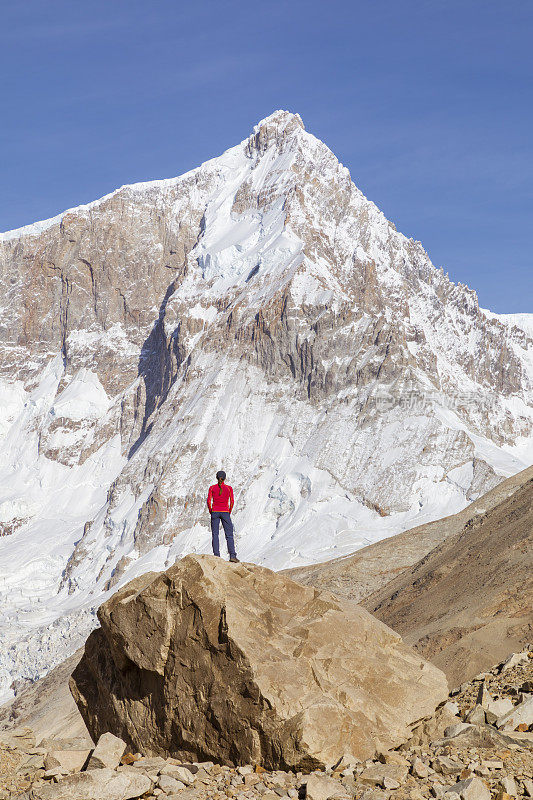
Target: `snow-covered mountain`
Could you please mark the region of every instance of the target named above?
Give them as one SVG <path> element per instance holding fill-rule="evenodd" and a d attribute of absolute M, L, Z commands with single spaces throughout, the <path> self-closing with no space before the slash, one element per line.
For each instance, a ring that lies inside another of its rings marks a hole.
<path fill-rule="evenodd" d="M 347 171 L 324 144 L 305 131 L 299 116 L 280 110 L 257 125 L 251 136 L 219 157 L 178 178 L 126 186 L 94 203 L 67 211 L 56 218 L 1 235 L 0 298 L 0 596 L 0 692 L 15 678 L 36 676 L 74 650 L 94 623 L 93 609 L 120 584 L 145 570 L 163 568 L 185 552 L 210 550 L 205 492 L 217 469 L 224 468 L 236 492 L 235 522 L 239 557 L 277 568 L 300 565 L 348 553 L 367 543 L 458 510 L 502 479 L 532 463 L 533 315 L 498 315 L 479 309 L 476 294 L 433 267 L 421 244 L 403 236 L 353 184 Z"/>

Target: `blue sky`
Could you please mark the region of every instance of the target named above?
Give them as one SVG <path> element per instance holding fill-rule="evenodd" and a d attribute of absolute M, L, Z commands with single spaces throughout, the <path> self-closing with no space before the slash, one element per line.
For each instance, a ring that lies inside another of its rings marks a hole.
<path fill-rule="evenodd" d="M 300 112 L 307 129 L 326 142 L 351 172 L 354 181 L 406 235 L 421 240 L 436 266 L 443 266 L 453 277 L 477 290 L 481 304 L 496 311 L 533 311 L 532 283 L 533 159 L 533 3 L 528 0 L 425 0 L 328 0 L 242 1 L 118 0 L 25 0 L 19 3 L 0 2 L 0 77 L 2 96 L 0 131 L 0 231 L 20 226 L 98 197 L 125 183 L 178 175 L 245 138 L 253 125 L 278 107 Z"/>

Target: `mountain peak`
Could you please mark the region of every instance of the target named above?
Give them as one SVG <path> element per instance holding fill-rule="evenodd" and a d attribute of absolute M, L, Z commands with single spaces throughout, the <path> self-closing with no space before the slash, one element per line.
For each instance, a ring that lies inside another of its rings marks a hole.
<path fill-rule="evenodd" d="M 275 127 L 280 131 L 285 130 L 290 124 L 291 128 L 299 127 L 303 130 L 306 130 L 304 124 L 299 114 L 290 112 L 290 111 L 278 109 L 268 116 L 257 123 L 254 127 L 253 131 L 255 135 L 262 129 Z"/>
<path fill-rule="evenodd" d="M 282 110 L 278 110 L 254 126 L 251 136 L 249 137 L 247 146 L 249 155 L 253 150 L 262 154 L 272 145 L 276 143 L 285 146 L 288 141 L 292 142 L 297 139 L 299 134 L 303 133 L 305 130 L 301 117 L 297 114 Z"/>

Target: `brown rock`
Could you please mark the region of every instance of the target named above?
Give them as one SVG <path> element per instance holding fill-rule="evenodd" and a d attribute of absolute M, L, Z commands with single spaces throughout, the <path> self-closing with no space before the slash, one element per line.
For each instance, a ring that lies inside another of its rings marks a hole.
<path fill-rule="evenodd" d="M 384 785 L 384 779 L 396 781 L 400 784 L 404 782 L 407 776 L 408 771 L 407 767 L 393 764 L 374 764 L 364 769 L 359 776 L 359 782 L 373 786 Z"/>
<path fill-rule="evenodd" d="M 510 730 L 514 730 L 520 723 L 526 723 L 528 726 L 533 724 L 533 696 L 531 698 L 520 704 L 514 707 L 497 719 L 496 724 L 499 729 Z"/>
<path fill-rule="evenodd" d="M 158 787 L 162 789 L 166 793 L 178 792 L 183 789 L 186 788 L 186 784 L 169 775 L 164 774 L 159 777 L 158 783 Z"/>
<path fill-rule="evenodd" d="M 195 760 L 200 754 L 214 760 L 245 764 L 258 763 L 271 768 L 323 768 L 338 762 L 343 755 L 354 761 L 399 744 L 409 736 L 409 724 L 431 713 L 448 694 L 444 674 L 415 655 L 396 634 L 353 603 L 295 583 L 286 576 L 249 564 L 231 565 L 216 557 L 190 555 L 161 575 L 150 574 L 134 580 L 102 606 L 98 615 L 103 627 L 89 636 L 84 657 L 74 672 L 71 687 L 83 717 L 94 735 L 114 729 L 133 749 Z"/>
<path fill-rule="evenodd" d="M 412 762 L 411 769 L 411 773 L 415 776 L 419 778 L 427 778 L 431 774 L 432 770 L 429 766 L 424 763 L 419 757 L 415 757 Z"/>
<path fill-rule="evenodd" d="M 342 785 L 337 781 L 326 776 L 311 774 L 305 783 L 307 800 L 328 800 L 328 798 L 340 798 L 346 796 L 346 791 Z"/>
<path fill-rule="evenodd" d="M 463 800 L 490 800 L 490 791 L 484 782 L 478 777 L 473 777 L 459 782 L 450 788 L 449 792 L 455 793 Z"/>
<path fill-rule="evenodd" d="M 89 770 L 107 767 L 113 769 L 118 766 L 126 748 L 125 742 L 111 733 L 107 732 L 99 736 L 97 744 L 89 760 L 87 769 Z"/>
<path fill-rule="evenodd" d="M 60 767 L 65 773 L 77 771 L 80 771 L 87 761 L 92 751 L 87 750 L 53 750 L 48 753 L 45 760 L 45 766 L 48 770 L 53 767 Z"/>
<path fill-rule="evenodd" d="M 153 784 L 149 778 L 141 774 L 119 773 L 107 768 L 78 773 L 64 778 L 55 784 L 34 786 L 32 790 L 32 800 L 131 800 L 139 797 L 149 791 Z"/>
<path fill-rule="evenodd" d="M 125 765 L 130 765 L 134 763 L 141 758 L 140 754 L 134 754 L 127 752 L 122 756 L 120 764 Z"/>

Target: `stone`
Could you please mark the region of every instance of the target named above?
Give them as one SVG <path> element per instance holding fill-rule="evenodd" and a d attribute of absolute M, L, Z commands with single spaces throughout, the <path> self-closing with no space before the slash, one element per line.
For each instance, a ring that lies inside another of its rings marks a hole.
<path fill-rule="evenodd" d="M 456 794 L 463 800 L 490 800 L 490 791 L 485 783 L 478 777 L 474 776 L 474 777 L 459 782 L 450 788 L 446 795 L 447 798 L 450 792 Z"/>
<path fill-rule="evenodd" d="M 477 696 L 476 701 L 476 705 L 479 705 L 487 709 L 489 703 L 492 702 L 492 698 L 486 686 L 485 681 L 479 687 Z"/>
<path fill-rule="evenodd" d="M 43 738 L 39 743 L 39 748 L 44 750 L 47 752 L 61 750 L 87 750 L 87 738 L 77 737 L 70 738 Z"/>
<path fill-rule="evenodd" d="M 165 800 L 204 800 L 205 796 L 199 793 L 197 789 L 191 787 L 188 789 L 183 789 L 179 792 L 173 792 L 170 794 L 164 794 Z"/>
<path fill-rule="evenodd" d="M 21 728 L 8 731 L 0 731 L 0 743 L 22 749 L 30 749 L 36 746 L 36 740 L 34 731 L 30 728 Z"/>
<path fill-rule="evenodd" d="M 530 778 L 526 778 L 522 781 L 524 789 L 524 794 L 528 797 L 533 798 L 533 780 L 529 779 Z"/>
<path fill-rule="evenodd" d="M 137 749 L 194 760 L 201 754 L 222 762 L 296 770 L 325 769 L 343 757 L 355 761 L 373 756 L 377 749 L 393 749 L 409 738 L 411 723 L 430 715 L 449 694 L 444 674 L 405 646 L 399 636 L 351 601 L 296 583 L 284 574 L 251 564 L 230 564 L 214 556 L 190 554 L 163 573 L 139 576 L 120 590 L 98 610 L 101 626 L 88 637 L 83 656 L 71 679 L 71 690 L 92 736 L 98 736 L 104 729 L 113 730 Z"/>
<path fill-rule="evenodd" d="M 513 653 L 501 664 L 500 669 L 500 674 L 516 666 L 529 664 L 529 655 L 528 651 L 524 651 L 520 653 Z"/>
<path fill-rule="evenodd" d="M 20 768 L 35 770 L 44 768 L 45 754 L 36 754 L 34 755 L 30 755 L 24 758 Z"/>
<path fill-rule="evenodd" d="M 362 783 L 374 786 L 383 785 L 384 778 L 387 778 L 396 781 L 400 784 L 404 782 L 407 776 L 408 771 L 407 767 L 393 764 L 374 764 L 364 769 L 357 779 Z"/>
<path fill-rule="evenodd" d="M 484 724 L 486 720 L 486 712 L 482 705 L 477 704 L 467 715 L 465 721 L 472 724 Z"/>
<path fill-rule="evenodd" d="M 185 788 L 176 793 L 171 793 L 167 795 L 166 793 L 162 793 L 165 799 L 166 800 L 202 800 L 205 796 L 200 793 L 197 789 L 191 787 L 189 788 Z"/>
<path fill-rule="evenodd" d="M 464 766 L 464 765 L 446 756 L 439 756 L 432 762 L 432 766 L 435 771 L 443 775 L 456 775 L 460 773 Z"/>
<path fill-rule="evenodd" d="M 475 774 L 481 777 L 486 777 L 490 775 L 490 771 L 487 767 L 480 765 L 476 766 L 475 765 L 474 772 Z"/>
<path fill-rule="evenodd" d="M 463 733 L 471 727 L 473 727 L 467 723 L 463 723 L 459 722 L 449 726 L 445 728 L 444 733 L 444 738 L 453 738 L 459 734 Z"/>
<path fill-rule="evenodd" d="M 388 800 L 389 794 L 379 789 L 367 789 L 359 798 L 359 800 Z"/>
<path fill-rule="evenodd" d="M 187 786 L 182 782 L 166 774 L 159 775 L 159 778 L 157 784 L 164 792 L 169 793 L 181 791 L 183 789 Z"/>
<path fill-rule="evenodd" d="M 87 749 L 85 750 L 53 750 L 48 753 L 45 758 L 45 767 L 49 769 L 54 766 L 59 767 L 66 773 L 76 771 L 80 771 L 87 761 L 92 751 Z"/>
<path fill-rule="evenodd" d="M 399 765 L 405 767 L 409 767 L 409 761 L 400 753 L 394 750 L 383 752 L 378 753 L 378 759 L 381 763 L 388 764 L 394 764 Z"/>
<path fill-rule="evenodd" d="M 382 782 L 382 785 L 385 790 L 394 790 L 400 788 L 400 782 L 393 778 L 388 778 L 390 777 L 385 776 Z"/>
<path fill-rule="evenodd" d="M 160 769 L 160 774 L 169 776 L 179 781 L 186 786 L 191 785 L 194 781 L 196 776 L 186 767 L 169 764 Z"/>
<path fill-rule="evenodd" d="M 58 766 L 46 769 L 43 775 L 44 779 L 50 779 L 58 777 L 59 778 L 64 776 L 69 773 Z"/>
<path fill-rule="evenodd" d="M 167 760 L 159 756 L 155 757 L 142 757 L 136 760 L 131 766 L 137 769 L 157 771 L 158 773 L 167 766 Z"/>
<path fill-rule="evenodd" d="M 444 704 L 444 709 L 455 716 L 459 715 L 460 709 L 459 710 L 459 706 L 456 702 L 448 701 Z"/>
<path fill-rule="evenodd" d="M 533 724 L 533 696 L 531 698 L 515 706 L 509 711 L 497 719 L 496 723 L 497 729 L 510 730 L 514 730 L 520 723 L 526 723 L 528 726 Z"/>
<path fill-rule="evenodd" d="M 517 797 L 519 793 L 515 780 L 513 776 L 503 776 L 500 781 L 500 785 L 503 791 L 509 795 L 513 797 Z"/>
<path fill-rule="evenodd" d="M 121 760 L 121 764 L 126 765 L 130 765 L 134 763 L 141 758 L 141 754 L 134 754 L 126 752 L 122 757 Z"/>
<path fill-rule="evenodd" d="M 460 750 L 496 748 L 504 748 L 509 746 L 509 739 L 492 726 L 487 725 L 479 726 L 469 725 L 467 729 L 460 732 L 453 737 L 436 740 L 431 743 L 435 746 L 447 746 L 451 747 L 455 750 Z"/>
<path fill-rule="evenodd" d="M 482 761 L 482 766 L 490 770 L 503 769 L 504 765 L 503 761 L 500 759 L 486 759 Z"/>
<path fill-rule="evenodd" d="M 431 774 L 432 770 L 429 766 L 424 763 L 420 758 L 416 757 L 412 760 L 411 768 L 411 772 L 415 777 L 422 778 L 427 778 Z"/>
<path fill-rule="evenodd" d="M 346 796 L 346 792 L 343 786 L 338 781 L 323 775 L 310 774 L 305 782 L 306 792 L 305 796 L 309 800 L 328 800 L 328 798 L 342 798 Z"/>
<path fill-rule="evenodd" d="M 89 760 L 87 768 L 89 770 L 107 767 L 113 769 L 118 766 L 123 755 L 126 749 L 126 744 L 123 740 L 109 732 L 105 732 L 98 739 L 97 744 Z"/>
<path fill-rule="evenodd" d="M 513 710 L 514 706 L 510 698 L 502 698 L 497 700 L 493 700 L 488 703 L 486 710 L 486 719 L 487 723 L 492 724 L 496 722 L 501 717 Z"/>
<path fill-rule="evenodd" d="M 132 800 L 141 796 L 152 789 L 153 784 L 151 780 L 143 774 L 117 772 L 105 767 L 73 774 L 62 779 L 57 783 L 51 784 L 34 785 L 32 789 L 32 800 Z"/>

